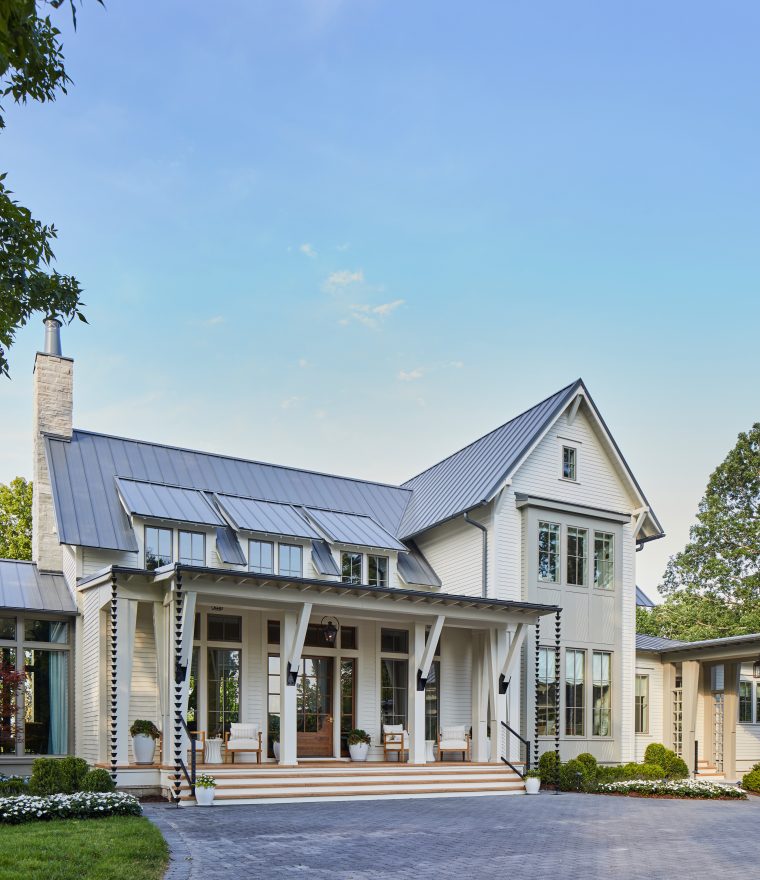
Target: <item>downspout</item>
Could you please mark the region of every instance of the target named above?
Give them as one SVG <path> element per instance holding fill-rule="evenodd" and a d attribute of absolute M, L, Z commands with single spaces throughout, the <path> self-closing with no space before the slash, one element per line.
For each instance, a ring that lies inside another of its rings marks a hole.
<path fill-rule="evenodd" d="M 482 597 L 487 599 L 487 571 L 488 549 L 488 531 L 485 525 L 470 518 L 468 512 L 464 512 L 464 518 L 465 522 L 481 530 L 483 534 L 482 543 L 483 541 L 482 558 Z"/>

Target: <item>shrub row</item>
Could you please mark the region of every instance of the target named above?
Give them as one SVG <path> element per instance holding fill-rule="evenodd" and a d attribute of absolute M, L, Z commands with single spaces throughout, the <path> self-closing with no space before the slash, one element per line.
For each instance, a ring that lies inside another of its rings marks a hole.
<path fill-rule="evenodd" d="M 749 791 L 760 793 L 760 762 L 757 762 L 748 773 L 743 776 L 741 783 L 743 788 Z"/>
<path fill-rule="evenodd" d="M 115 785 L 108 771 L 102 768 L 90 770 L 86 761 L 80 758 L 66 757 L 62 758 L 40 758 L 35 760 L 31 777 L 12 776 L 0 778 L 0 798 L 29 794 L 36 796 L 47 796 L 57 794 L 71 794 L 79 792 L 93 792 L 106 793 L 115 791 Z"/>
<path fill-rule="evenodd" d="M 106 793 L 79 792 L 72 794 L 59 794 L 42 797 L 24 795 L 15 797 L 0 799 L 0 824 L 17 824 L 25 822 L 47 820 L 57 818 L 95 818 L 118 815 L 118 816 L 141 815 L 142 809 L 137 799 L 131 795 L 116 792 Z"/>

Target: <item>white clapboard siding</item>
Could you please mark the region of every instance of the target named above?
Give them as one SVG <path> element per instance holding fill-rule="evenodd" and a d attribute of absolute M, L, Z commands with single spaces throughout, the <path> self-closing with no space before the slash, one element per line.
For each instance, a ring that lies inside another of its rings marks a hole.
<path fill-rule="evenodd" d="M 75 723 L 75 744 L 76 754 L 92 764 L 101 759 L 100 750 L 100 740 L 101 688 L 105 685 L 106 671 L 100 662 L 105 653 L 101 650 L 101 633 L 102 625 L 100 607 L 100 594 L 98 590 L 91 590 L 80 594 L 79 603 L 81 614 L 78 627 L 77 663 L 78 705 L 79 709 Z"/>
<path fill-rule="evenodd" d="M 647 675 L 649 679 L 649 734 L 635 734 L 635 761 L 643 762 L 646 749 L 650 743 L 664 743 L 664 712 L 665 704 L 663 690 L 663 667 L 658 657 L 647 654 L 638 654 L 635 660 L 635 674 Z"/>
<path fill-rule="evenodd" d="M 244 680 L 245 690 L 241 702 L 241 721 L 259 724 L 262 731 L 267 731 L 267 718 L 268 652 L 266 642 L 266 615 L 259 612 L 250 612 L 243 615 L 244 638 L 243 649 L 243 663 L 245 670 Z"/>
<path fill-rule="evenodd" d="M 760 724 L 750 724 L 738 723 L 737 727 L 736 740 L 736 765 L 737 773 L 742 774 L 748 772 L 756 763 L 760 762 Z"/>
<path fill-rule="evenodd" d="M 634 759 L 635 743 L 634 690 L 635 676 L 636 613 L 635 578 L 635 543 L 633 537 L 633 525 L 629 523 L 623 526 L 622 594 L 622 602 L 618 603 L 622 631 L 620 642 L 621 666 L 622 671 L 620 731 L 621 737 L 621 761 L 625 763 Z"/>
<path fill-rule="evenodd" d="M 92 548 L 82 548 L 82 567 L 81 576 L 86 577 L 99 571 L 111 565 L 119 565 L 131 567 L 138 567 L 138 553 L 132 552 L 96 549 Z"/>
<path fill-rule="evenodd" d="M 161 723 L 158 695 L 156 647 L 154 634 L 152 605 L 148 603 L 138 603 L 132 665 L 129 710 L 129 726 L 137 719 L 153 721 L 160 729 Z M 131 738 L 129 736 L 129 760 L 133 761 Z M 118 646 L 117 650 L 123 650 L 125 646 Z"/>
<path fill-rule="evenodd" d="M 472 596 L 482 596 L 482 533 L 480 529 L 467 523 L 461 517 L 429 530 L 415 539 L 421 551 L 442 581 L 443 592 Z M 471 517 L 490 527 L 490 514 L 485 515 L 479 511 Z"/>

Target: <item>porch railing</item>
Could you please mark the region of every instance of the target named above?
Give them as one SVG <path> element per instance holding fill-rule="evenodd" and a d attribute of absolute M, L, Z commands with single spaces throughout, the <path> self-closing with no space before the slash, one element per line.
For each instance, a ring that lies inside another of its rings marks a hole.
<path fill-rule="evenodd" d="M 694 746 L 694 761 L 693 770 L 695 778 L 699 775 L 699 741 L 695 739 Z"/>
<path fill-rule="evenodd" d="M 501 720 L 501 726 L 507 731 L 506 751 L 509 755 L 510 735 L 514 736 L 525 748 L 525 759 L 524 768 L 525 772 L 521 772 L 508 758 L 502 755 L 501 760 L 506 764 L 521 778 L 525 779 L 525 773 L 531 769 L 531 745 L 530 741 L 524 738 L 516 731 L 505 722 Z"/>
<path fill-rule="evenodd" d="M 179 766 L 190 788 L 192 796 L 195 796 L 196 774 L 196 753 L 197 733 L 190 730 L 186 722 L 185 718 L 180 715 L 181 724 L 191 743 L 190 768 L 189 772 L 182 757 L 179 760 Z"/>

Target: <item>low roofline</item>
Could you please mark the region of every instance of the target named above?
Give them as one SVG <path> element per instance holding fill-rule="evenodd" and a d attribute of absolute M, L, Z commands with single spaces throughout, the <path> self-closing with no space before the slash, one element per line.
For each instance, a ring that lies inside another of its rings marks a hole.
<path fill-rule="evenodd" d="M 310 578 L 300 578 L 202 566 L 191 566 L 177 563 L 152 570 L 115 565 L 108 566 L 77 582 L 77 588 L 92 586 L 113 575 L 145 576 L 155 582 L 165 580 L 179 573 L 207 574 L 217 578 L 222 576 L 245 581 L 322 587 L 344 593 L 354 593 L 360 595 L 379 595 L 428 600 L 437 605 L 442 602 L 461 604 L 471 607 L 531 613 L 540 616 L 557 613 L 562 610 L 560 606 L 509 600 L 491 599 L 427 590 L 415 590 L 403 588 L 381 587 Z"/>

